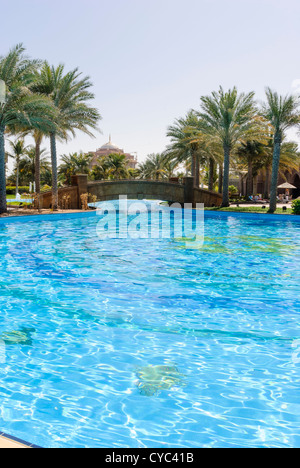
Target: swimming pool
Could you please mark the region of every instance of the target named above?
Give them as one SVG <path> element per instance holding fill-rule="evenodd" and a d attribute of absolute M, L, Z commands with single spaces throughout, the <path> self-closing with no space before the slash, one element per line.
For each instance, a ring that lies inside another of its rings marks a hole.
<path fill-rule="evenodd" d="M 9 204 L 10 203 L 15 203 L 17 202 L 21 204 L 22 203 L 32 203 L 32 198 L 22 198 L 20 199 L 16 198 L 14 199 L 7 199 L 7 203 Z"/>
<path fill-rule="evenodd" d="M 97 216 L 90 214 L 0 221 L 1 288 L 0 299 L 0 430 L 44 447 L 300 447 L 299 367 L 300 363 L 300 222 L 294 218 L 207 213 L 205 219 L 205 242 L 202 250 L 187 249 L 181 239 L 101 240 L 96 235 Z"/>

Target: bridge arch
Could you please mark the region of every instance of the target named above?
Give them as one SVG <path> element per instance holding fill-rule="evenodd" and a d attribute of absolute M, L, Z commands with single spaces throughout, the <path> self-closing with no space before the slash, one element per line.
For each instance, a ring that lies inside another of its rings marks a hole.
<path fill-rule="evenodd" d="M 167 182 L 136 180 L 120 180 L 116 181 L 110 181 L 88 182 L 88 193 L 97 196 L 97 201 L 102 201 L 119 199 L 120 194 L 121 195 L 127 196 L 128 199 L 135 199 L 139 200 L 148 199 L 158 199 L 173 203 L 177 202 L 183 204 L 185 201 L 185 189 L 184 185 Z"/>
<path fill-rule="evenodd" d="M 96 196 L 98 201 L 103 201 L 119 199 L 119 195 L 126 195 L 128 199 L 150 199 L 163 200 L 172 203 L 179 203 L 183 205 L 185 203 L 191 203 L 194 205 L 197 203 L 204 203 L 205 206 L 220 206 L 222 202 L 222 195 L 215 192 L 193 187 L 193 177 L 186 177 L 183 184 L 171 182 L 161 181 L 131 180 L 107 181 L 89 182 L 87 185 L 88 192 Z"/>
<path fill-rule="evenodd" d="M 88 181 L 87 175 L 77 175 L 72 177 L 72 186 L 59 189 L 59 205 L 62 199 L 67 196 L 70 201 L 70 209 L 81 209 L 81 195 L 89 193 L 97 197 L 97 201 L 106 201 L 119 199 L 120 195 L 127 196 L 128 199 L 141 200 L 145 199 L 162 200 L 172 203 L 181 203 L 179 204 L 189 203 L 194 206 L 198 203 L 204 203 L 206 207 L 215 206 L 220 206 L 222 202 L 222 195 L 214 192 L 194 187 L 194 177 L 186 177 L 183 184 L 167 181 L 131 180 L 95 181 Z M 52 201 L 52 192 L 47 192 L 40 195 L 40 206 L 44 208 L 50 208 Z"/>

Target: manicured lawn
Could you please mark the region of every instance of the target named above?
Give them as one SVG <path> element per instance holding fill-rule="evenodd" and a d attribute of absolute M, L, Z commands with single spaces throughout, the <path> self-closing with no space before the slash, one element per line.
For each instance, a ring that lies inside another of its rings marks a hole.
<path fill-rule="evenodd" d="M 6 199 L 8 200 L 8 205 L 11 206 L 19 206 L 21 202 L 22 203 L 28 205 L 32 204 L 30 203 L 26 203 L 24 202 L 26 201 L 21 199 L 21 200 L 17 202 L 9 202 L 9 200 L 15 200 L 16 198 L 16 196 L 14 195 L 6 195 Z"/>

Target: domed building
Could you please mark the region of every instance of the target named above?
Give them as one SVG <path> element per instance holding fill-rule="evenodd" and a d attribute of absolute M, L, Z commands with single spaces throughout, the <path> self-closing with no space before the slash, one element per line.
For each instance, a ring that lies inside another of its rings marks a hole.
<path fill-rule="evenodd" d="M 105 144 L 98 149 L 97 148 L 96 152 L 91 152 L 92 155 L 93 153 L 93 158 L 91 162 L 91 169 L 98 164 L 98 158 L 100 157 L 107 156 L 113 153 L 119 154 L 123 154 L 125 155 L 128 167 L 129 168 L 135 169 L 138 163 L 137 158 L 137 157 L 129 153 L 125 153 L 124 150 L 113 144 L 111 140 L 111 136 L 110 134 L 109 141 L 109 142 Z"/>

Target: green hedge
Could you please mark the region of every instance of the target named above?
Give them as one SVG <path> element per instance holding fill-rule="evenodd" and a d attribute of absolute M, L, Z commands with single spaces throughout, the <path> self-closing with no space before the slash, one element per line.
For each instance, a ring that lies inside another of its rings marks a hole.
<path fill-rule="evenodd" d="M 294 200 L 292 204 L 292 210 L 293 214 L 298 215 L 300 215 L 300 199 L 296 199 L 298 200 Z"/>
<path fill-rule="evenodd" d="M 14 186 L 7 186 L 6 189 L 6 194 L 9 195 L 14 195 L 16 192 L 16 187 Z M 29 186 L 20 186 L 19 189 L 19 194 L 28 193 L 29 193 Z"/>

